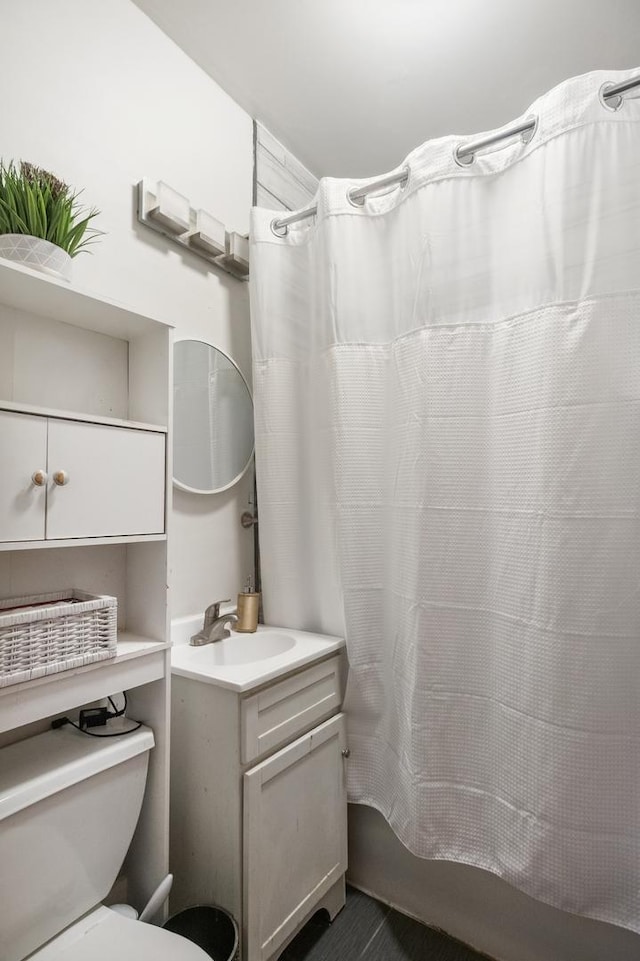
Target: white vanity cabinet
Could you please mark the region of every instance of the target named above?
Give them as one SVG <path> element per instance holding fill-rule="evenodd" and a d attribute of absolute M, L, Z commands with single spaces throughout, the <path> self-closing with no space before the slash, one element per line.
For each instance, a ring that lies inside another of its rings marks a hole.
<path fill-rule="evenodd" d="M 11 410 L 0 410 L 0 462 L 6 467 L 4 481 L 0 487 L 0 542 L 108 537 L 164 533 L 165 525 L 165 434 L 161 431 L 138 429 L 117 425 L 33 415 Z"/>
<path fill-rule="evenodd" d="M 246 961 L 265 961 L 278 953 L 336 885 L 342 886 L 336 894 L 338 907 L 347 865 L 346 846 L 346 802 L 343 753 L 346 749 L 344 715 L 338 714 L 245 773 L 243 779 L 244 822 L 243 829 L 243 925 Z"/>
<path fill-rule="evenodd" d="M 242 926 L 242 961 L 267 961 L 276 957 L 314 912 L 324 906 L 332 918 L 344 904 L 344 877 L 347 865 L 346 733 L 344 716 L 341 712 L 340 656 L 332 656 L 252 691 L 240 693 L 189 677 L 172 675 L 171 868 L 175 877 L 171 906 L 172 913 L 192 903 L 215 903 L 230 911 Z"/>

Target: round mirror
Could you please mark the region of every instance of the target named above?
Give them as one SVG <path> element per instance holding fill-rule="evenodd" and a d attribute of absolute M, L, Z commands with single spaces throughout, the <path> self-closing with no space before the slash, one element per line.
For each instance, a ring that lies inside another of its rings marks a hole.
<path fill-rule="evenodd" d="M 249 465 L 254 449 L 253 407 L 249 388 L 240 370 L 226 354 L 206 342 L 186 339 L 174 343 L 174 427 L 173 462 L 174 484 L 181 489 L 196 493 L 213 493 L 225 490 L 239 480 Z"/>

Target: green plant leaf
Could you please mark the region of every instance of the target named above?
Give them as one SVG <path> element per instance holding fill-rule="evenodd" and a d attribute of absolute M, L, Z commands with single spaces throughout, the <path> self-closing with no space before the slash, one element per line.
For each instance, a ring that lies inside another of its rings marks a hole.
<path fill-rule="evenodd" d="M 47 171 L 28 163 L 21 162 L 18 168 L 12 160 L 8 164 L 0 160 L 0 233 L 18 233 L 43 238 L 67 251 L 71 256 L 75 256 L 102 233 L 88 225 L 99 214 L 98 210 L 82 208 L 77 201 L 78 193 Z"/>
<path fill-rule="evenodd" d="M 37 192 L 36 201 L 40 218 L 40 228 L 42 236 L 46 238 L 47 234 L 47 224 L 48 220 L 47 209 L 47 195 L 45 191 Z"/>
<path fill-rule="evenodd" d="M 9 233 L 16 233 L 27 234 L 29 230 L 28 226 L 24 220 L 6 203 L 2 197 L 0 197 L 0 205 L 6 213 L 8 229 L 2 232 Z"/>
<path fill-rule="evenodd" d="M 28 223 L 33 236 L 39 237 L 42 236 L 41 226 L 39 220 L 38 209 L 34 195 L 34 192 L 28 184 L 25 184 L 24 196 L 26 209 L 28 218 Z"/>

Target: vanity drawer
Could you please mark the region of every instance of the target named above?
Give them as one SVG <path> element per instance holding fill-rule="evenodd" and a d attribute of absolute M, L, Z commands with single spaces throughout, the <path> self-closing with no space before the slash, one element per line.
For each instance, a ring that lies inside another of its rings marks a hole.
<path fill-rule="evenodd" d="M 241 761 L 246 764 L 276 749 L 304 733 L 339 709 L 341 702 L 339 664 L 339 657 L 332 658 L 314 665 L 243 700 L 241 704 Z"/>

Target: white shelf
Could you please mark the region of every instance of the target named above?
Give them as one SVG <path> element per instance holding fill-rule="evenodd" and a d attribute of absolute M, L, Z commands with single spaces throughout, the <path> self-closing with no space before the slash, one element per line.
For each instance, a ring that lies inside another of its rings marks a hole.
<path fill-rule="evenodd" d="M 115 658 L 5 687 L 0 689 L 0 732 L 4 732 L 58 713 L 63 713 L 81 705 L 122 691 L 131 689 L 165 677 L 168 644 L 126 632 L 118 634 L 118 650 Z"/>
<path fill-rule="evenodd" d="M 142 430 L 158 433 L 167 433 L 166 426 L 103 416 L 49 408 L 0 399 L 0 410 L 4 410 L 33 415 L 96 424 Z"/>
<path fill-rule="evenodd" d="M 171 355 L 172 325 L 0 258 L 0 352 L 3 356 L 0 410 L 47 417 L 46 455 L 52 443 L 75 433 L 86 460 L 88 447 L 84 424 L 92 425 L 94 434 L 115 434 L 110 428 L 128 428 L 127 442 L 142 453 L 143 469 L 147 470 L 139 492 L 143 507 L 152 484 L 159 486 L 159 466 L 149 466 L 148 446 L 165 448 L 163 518 L 166 523 L 171 473 L 171 426 Z M 13 740 L 33 735 L 30 725 L 43 729 L 49 718 L 70 715 L 82 706 L 128 691 L 128 714 L 153 729 L 156 745 L 150 757 L 145 799 L 127 861 L 121 873 L 122 900 L 144 904 L 168 869 L 169 705 L 170 654 L 167 639 L 167 533 L 117 534 L 110 536 L 11 541 L 0 544 L 0 552 L 29 552 L 0 565 L 5 593 L 11 593 L 13 566 L 19 571 L 24 593 L 39 593 L 42 582 L 71 584 L 78 578 L 110 587 L 106 592 L 117 595 L 126 623 L 141 633 L 119 632 L 116 657 L 0 689 L 0 731 Z M 60 527 L 57 532 L 163 530 L 163 524 L 141 520 L 138 507 L 129 523 L 104 524 L 107 496 L 99 503 L 100 526 Z M 114 560 L 111 551 L 66 552 L 63 559 L 45 549 L 100 546 L 133 545 Z M 18 537 L 43 535 L 43 529 L 15 527 L 10 533 Z M 10 457 L 24 441 L 23 429 L 11 443 Z M 119 460 L 113 452 L 104 454 L 104 466 L 113 467 Z M 120 458 L 130 468 L 131 445 Z M 132 500 L 128 495 L 119 501 L 130 509 Z M 37 424 L 35 416 L 24 419 Z"/>
<path fill-rule="evenodd" d="M 80 547 L 90 547 L 94 546 L 157 542 L 166 541 L 167 537 L 166 533 L 157 533 L 159 534 L 120 535 L 105 537 L 75 538 L 65 539 L 14 541 L 0 542 L 0 552 L 19 551 L 37 549 Z"/>
<path fill-rule="evenodd" d="M 72 285 L 0 258 L 0 303 L 19 310 L 111 336 L 129 340 L 159 328 L 168 328 L 172 326 L 150 317 L 139 314 L 116 302 L 97 297 Z"/>

